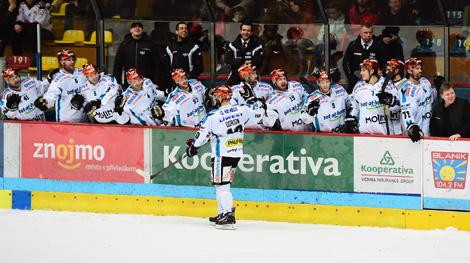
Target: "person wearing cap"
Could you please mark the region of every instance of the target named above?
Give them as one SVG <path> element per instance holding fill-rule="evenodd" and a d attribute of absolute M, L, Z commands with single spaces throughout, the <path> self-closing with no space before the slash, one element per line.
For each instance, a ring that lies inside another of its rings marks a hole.
<path fill-rule="evenodd" d="M 164 116 L 162 116 L 164 124 L 170 126 L 197 127 L 206 115 L 206 111 L 204 105 L 204 99 L 206 91 L 206 87 L 199 81 L 194 79 L 188 79 L 187 73 L 182 69 L 175 69 L 172 73 L 172 78 L 176 85 L 175 89 L 171 92 L 162 107 L 164 111 Z"/>
<path fill-rule="evenodd" d="M 270 95 L 266 101 L 267 108 L 267 112 L 271 112 L 276 114 L 268 114 L 267 118 L 263 119 L 263 124 L 267 127 L 269 127 L 274 130 L 297 131 L 306 131 L 306 125 L 301 118 L 301 114 L 304 108 L 304 99 L 306 98 L 307 94 L 303 86 L 299 82 L 293 81 L 288 81 L 285 71 L 281 69 L 276 69 L 271 72 L 271 76 L 274 89 L 274 92 Z"/>
<path fill-rule="evenodd" d="M 150 79 L 160 87 L 163 89 L 169 84 L 169 79 L 165 79 L 164 67 L 156 46 L 144 30 L 142 23 L 138 22 L 131 23 L 130 33 L 125 36 L 123 41 L 119 46 L 115 57 L 113 69 L 113 76 L 115 76 L 118 83 L 123 86 L 127 86 L 126 79 L 122 76 L 131 68 L 135 68 L 146 78 Z"/>
<path fill-rule="evenodd" d="M 150 79 L 146 78 L 139 73 L 137 69 L 131 68 L 126 73 L 126 78 L 129 86 L 122 94 L 118 94 L 115 100 L 115 106 L 114 111 L 116 122 L 120 124 L 131 124 L 149 126 L 154 126 L 163 124 L 160 118 L 163 110 L 157 102 L 165 102 L 166 97 L 163 91 L 157 89 L 157 87 Z"/>
<path fill-rule="evenodd" d="M 83 96 L 78 93 L 80 89 L 80 85 L 87 80 L 83 73 L 81 68 L 75 68 L 76 58 L 75 53 L 68 49 L 62 49 L 57 54 L 61 68 L 58 73 L 56 73 L 46 93 L 35 101 L 35 106 L 41 110 L 44 111 L 55 106 L 55 118 L 57 122 L 82 122 L 86 120 L 83 110 L 83 106 L 84 100 Z"/>
<path fill-rule="evenodd" d="M 175 32 L 176 38 L 168 45 L 166 47 L 164 56 L 168 71 L 169 75 L 174 70 L 180 68 L 184 70 L 190 79 L 197 79 L 204 70 L 203 62 L 202 51 L 199 45 L 190 39 L 188 35 L 188 25 L 184 22 L 178 22 L 176 25 Z"/>
<path fill-rule="evenodd" d="M 385 78 L 379 76 L 379 64 L 376 60 L 370 59 L 365 59 L 360 65 L 360 72 L 362 80 L 357 82 L 351 95 L 351 110 L 349 114 L 345 119 L 345 132 L 351 133 L 376 134 L 395 134 L 392 124 L 389 112 L 385 110 L 385 104 L 380 101 L 384 93 L 389 94 L 396 98 L 398 94 L 397 90 L 391 82 L 386 83 L 385 88 L 384 86 Z M 387 103 L 390 111 L 395 111 L 399 106 L 398 101 L 395 99 L 391 102 Z M 382 92 L 382 88 L 384 88 L 384 92 Z"/>
<path fill-rule="evenodd" d="M 93 64 L 86 64 L 82 66 L 83 73 L 87 79 L 80 87 L 79 93 L 84 97 L 83 110 L 89 117 L 90 122 L 105 123 L 114 123 L 114 102 L 119 92 L 119 86 L 115 79 L 112 75 L 106 74 L 103 72 L 100 73 L 97 67 Z"/>
<path fill-rule="evenodd" d="M 350 107 L 350 101 L 349 96 L 344 88 L 338 84 L 332 84 L 328 75 L 325 71 L 321 71 L 317 79 L 317 83 L 320 89 L 314 91 L 305 99 L 304 106 L 304 110 L 301 115 L 304 122 L 307 124 L 313 123 L 313 131 L 322 132 L 342 132 L 345 117 Z"/>
<path fill-rule="evenodd" d="M 45 114 L 34 106 L 34 102 L 37 98 L 45 93 L 49 85 L 48 81 L 40 81 L 34 78 L 27 77 L 22 81 L 18 73 L 11 68 L 7 68 L 2 71 L 2 78 L 6 81 L 7 87 L 2 94 L 0 103 L 1 109 L 7 119 L 45 121 Z"/>
<path fill-rule="evenodd" d="M 437 90 L 432 88 L 430 81 L 422 76 L 422 61 L 414 57 L 412 57 L 405 61 L 405 68 L 407 77 L 407 81 L 402 87 L 399 93 L 399 100 L 401 107 L 402 119 L 402 127 L 405 132 L 413 142 L 417 142 L 424 136 L 429 136 L 430 132 L 429 127 L 432 114 L 432 106 L 437 97 Z"/>

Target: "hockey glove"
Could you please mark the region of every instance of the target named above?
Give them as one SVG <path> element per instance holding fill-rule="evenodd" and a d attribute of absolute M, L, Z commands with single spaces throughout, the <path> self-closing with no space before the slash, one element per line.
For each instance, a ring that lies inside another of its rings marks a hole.
<path fill-rule="evenodd" d="M 197 155 L 197 147 L 194 146 L 194 139 L 188 139 L 186 142 L 186 153 L 188 157 L 191 157 Z"/>
<path fill-rule="evenodd" d="M 205 98 L 205 102 L 206 106 L 209 111 L 213 109 L 218 107 L 217 104 L 217 102 L 214 96 L 213 95 L 215 89 L 214 88 L 210 88 L 206 90 Z"/>
<path fill-rule="evenodd" d="M 21 96 L 15 93 L 12 93 L 7 97 L 6 106 L 8 109 L 13 110 L 17 110 L 21 101 Z"/>
<path fill-rule="evenodd" d="M 410 126 L 409 126 L 407 130 L 407 133 L 410 138 L 411 138 L 412 142 L 418 142 L 421 138 L 424 135 L 422 131 L 419 127 L 418 125 L 414 124 Z"/>
<path fill-rule="evenodd" d="M 379 98 L 379 102 L 385 105 L 394 106 L 397 100 L 397 98 L 393 95 L 387 92 L 383 92 L 381 93 L 377 93 L 377 97 Z"/>
<path fill-rule="evenodd" d="M 115 99 L 115 106 L 114 111 L 120 115 L 122 114 L 123 110 L 126 100 L 120 91 L 118 95 Z"/>
<path fill-rule="evenodd" d="M 34 102 L 35 107 L 36 107 L 42 111 L 46 111 L 48 108 L 48 103 L 46 99 L 45 99 L 41 96 L 42 97 L 38 97 Z"/>
<path fill-rule="evenodd" d="M 156 104 L 158 105 L 156 105 L 151 109 L 151 113 L 154 118 L 160 120 L 162 120 L 164 118 L 165 114 L 164 110 L 162 109 L 160 105 Z"/>
<path fill-rule="evenodd" d="M 358 130 L 356 117 L 352 116 L 347 116 L 345 119 L 345 123 L 343 127 L 343 132 L 348 133 L 359 133 L 359 130 Z"/>
<path fill-rule="evenodd" d="M 92 111 L 97 109 L 101 107 L 101 101 L 97 99 L 89 102 L 84 106 L 84 112 L 88 114 Z"/>
<path fill-rule="evenodd" d="M 82 108 L 85 101 L 85 98 L 80 94 L 76 93 L 72 98 L 70 102 L 71 104 L 72 109 L 79 110 Z"/>
<path fill-rule="evenodd" d="M 314 100 L 310 102 L 307 107 L 307 113 L 312 116 L 316 115 L 318 112 L 320 106 L 320 102 L 318 100 Z"/>
<path fill-rule="evenodd" d="M 435 88 L 437 89 L 437 90 L 439 94 L 439 90 L 441 86 L 445 81 L 445 78 L 443 76 L 439 75 L 435 75 L 433 79 L 433 83 Z"/>
<path fill-rule="evenodd" d="M 246 101 L 247 104 L 251 104 L 255 102 L 256 100 L 256 98 L 254 92 L 252 88 L 248 83 L 244 82 L 243 83 L 241 91 L 240 89 L 240 94 L 242 98 Z"/>
<path fill-rule="evenodd" d="M 54 77 L 60 70 L 60 68 L 57 68 L 53 70 L 47 75 L 47 80 L 50 84 L 53 81 Z"/>

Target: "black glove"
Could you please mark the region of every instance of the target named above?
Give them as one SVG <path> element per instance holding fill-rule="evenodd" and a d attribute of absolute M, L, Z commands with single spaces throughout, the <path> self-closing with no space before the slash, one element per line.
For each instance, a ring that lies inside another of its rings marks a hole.
<path fill-rule="evenodd" d="M 151 112 L 152 116 L 156 119 L 161 120 L 164 118 L 165 114 L 164 110 L 162 109 L 160 105 L 156 104 L 151 110 Z"/>
<path fill-rule="evenodd" d="M 244 82 L 243 81 L 243 85 L 241 85 L 240 96 L 245 100 L 247 104 L 250 104 L 256 101 L 256 98 L 254 92 L 252 88 L 248 83 Z"/>
<path fill-rule="evenodd" d="M 408 127 L 407 132 L 408 136 L 411 138 L 412 142 L 418 142 L 423 134 L 422 130 L 420 129 L 418 125 L 415 124 Z"/>
<path fill-rule="evenodd" d="M 76 93 L 72 98 L 70 102 L 71 104 L 72 109 L 79 110 L 82 108 L 85 101 L 85 98 L 80 94 Z"/>
<path fill-rule="evenodd" d="M 307 113 L 312 116 L 316 115 L 318 112 L 320 106 L 320 102 L 318 100 L 314 100 L 310 102 L 307 107 Z"/>
<path fill-rule="evenodd" d="M 380 92 L 382 93 L 377 93 L 376 97 L 377 96 L 379 98 L 379 102 L 385 105 L 394 106 L 397 100 L 397 98 L 393 95 L 387 92 Z"/>
<path fill-rule="evenodd" d="M 445 81 L 445 78 L 443 76 L 439 75 L 435 75 L 433 79 L 433 83 L 436 89 L 439 91 L 439 90 L 441 86 Z M 439 95 L 439 92 L 438 93 Z"/>
<path fill-rule="evenodd" d="M 358 130 L 356 117 L 352 116 L 346 116 L 345 119 L 345 123 L 343 126 L 343 127 L 342 131 L 346 133 L 359 133 L 359 130 Z"/>
<path fill-rule="evenodd" d="M 115 99 L 115 106 L 114 111 L 120 115 L 122 114 L 124 106 L 126 101 L 120 90 L 119 93 L 117 97 Z"/>
<path fill-rule="evenodd" d="M 188 157 L 191 157 L 197 155 L 197 147 L 194 146 L 194 139 L 188 139 L 186 142 L 186 153 Z"/>
<path fill-rule="evenodd" d="M 47 75 L 47 80 L 50 84 L 53 81 L 55 74 L 59 72 L 60 70 L 60 68 L 57 68 L 53 70 Z"/>
<path fill-rule="evenodd" d="M 213 109 L 218 107 L 217 104 L 217 103 L 213 95 L 215 89 L 213 88 L 209 88 L 206 90 L 205 99 L 205 104 L 206 106 L 209 111 Z"/>
<path fill-rule="evenodd" d="M 93 108 L 97 109 L 101 107 L 101 101 L 97 99 L 95 100 L 93 100 L 87 103 L 84 107 L 84 112 L 88 114 L 90 112 L 94 109 Z"/>
<path fill-rule="evenodd" d="M 34 102 L 35 107 L 41 110 L 42 111 L 46 111 L 48 108 L 48 103 L 46 99 L 45 99 L 41 96 L 42 97 L 38 97 Z"/>
<path fill-rule="evenodd" d="M 21 96 L 15 93 L 12 93 L 7 97 L 6 106 L 8 109 L 13 110 L 17 110 L 21 101 Z"/>

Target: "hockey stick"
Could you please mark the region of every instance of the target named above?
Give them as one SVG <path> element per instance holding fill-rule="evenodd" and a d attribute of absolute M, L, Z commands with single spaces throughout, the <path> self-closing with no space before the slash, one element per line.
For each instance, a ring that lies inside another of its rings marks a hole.
<path fill-rule="evenodd" d="M 183 159 L 187 157 L 187 155 L 185 152 L 182 156 L 173 162 L 172 162 L 166 167 L 155 173 L 151 175 L 140 169 L 137 169 L 136 172 L 138 174 L 144 178 L 144 182 L 149 182 L 156 177 L 162 174 L 163 174 L 169 169 L 173 167 L 178 163 L 182 161 Z"/>
<path fill-rule="evenodd" d="M 387 135 L 390 135 L 390 129 L 388 121 L 389 110 L 388 105 L 385 104 L 384 107 L 384 119 L 385 119 Z M 388 72 L 386 75 L 386 77 L 383 84 L 382 83 L 381 92 L 384 93 L 385 91 L 385 89 L 389 82 L 393 76 L 393 72 Z"/>

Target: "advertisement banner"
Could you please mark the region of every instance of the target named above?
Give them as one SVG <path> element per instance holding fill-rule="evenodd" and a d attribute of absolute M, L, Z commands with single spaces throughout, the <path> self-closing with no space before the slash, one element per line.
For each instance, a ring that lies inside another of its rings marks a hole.
<path fill-rule="evenodd" d="M 382 193 L 417 194 L 421 194 L 421 188 L 422 159 L 421 144 L 413 144 L 409 139 L 393 138 L 363 137 L 354 137 L 354 192 Z"/>
<path fill-rule="evenodd" d="M 424 172 L 423 176 L 424 180 L 424 197 L 451 199 L 465 199 L 470 200 L 470 188 L 468 178 L 470 169 L 468 164 L 470 152 L 470 141 L 457 141 L 453 142 L 445 140 L 426 140 L 424 146 Z"/>
<path fill-rule="evenodd" d="M 247 132 L 244 139 L 244 155 L 238 165 L 233 186 L 245 188 L 305 190 L 313 190 L 347 192 L 353 192 L 353 138 L 349 137 L 296 134 L 287 134 Z M 199 149 L 198 155 L 192 158 L 186 158 L 182 162 L 169 169 L 165 174 L 154 179 L 154 183 L 186 185 L 210 185 L 211 156 L 209 143 Z M 194 137 L 195 131 L 185 130 L 172 130 L 154 129 L 152 136 L 152 173 L 156 173 L 178 159 L 185 152 L 185 140 Z"/>
<path fill-rule="evenodd" d="M 138 128 L 107 126 L 92 126 L 78 125 L 23 123 L 21 127 L 21 178 L 36 178 L 60 180 L 108 182 L 123 182 L 141 183 L 145 180 L 136 173 L 136 169 L 143 169 L 144 163 L 144 129 Z"/>

